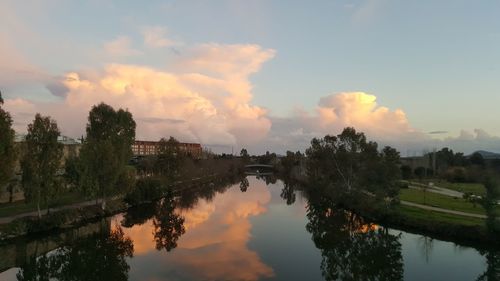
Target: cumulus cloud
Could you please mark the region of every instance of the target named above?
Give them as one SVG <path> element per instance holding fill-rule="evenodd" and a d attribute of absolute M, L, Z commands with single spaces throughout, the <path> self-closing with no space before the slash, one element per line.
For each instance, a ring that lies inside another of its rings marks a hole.
<path fill-rule="evenodd" d="M 160 48 L 173 46 L 178 44 L 179 43 L 166 37 L 167 33 L 167 29 L 164 27 L 158 26 L 154 26 L 152 27 L 148 27 L 143 30 L 144 44 L 146 47 L 153 48 Z"/>
<path fill-rule="evenodd" d="M 106 54 L 112 56 L 116 57 L 123 56 L 135 56 L 140 55 L 143 53 L 139 50 L 135 49 L 131 46 L 131 39 L 127 36 L 120 36 L 115 39 L 111 41 L 105 43 L 103 47 Z"/>
<path fill-rule="evenodd" d="M 377 141 L 381 145 L 390 145 L 401 151 L 402 155 L 411 154 L 420 154 L 425 150 L 429 151 L 434 148 L 448 147 L 467 153 L 480 149 L 495 151 L 500 151 L 500 138 L 489 134 L 483 130 L 477 129 L 473 132 L 463 131 L 456 137 L 449 137 L 445 139 L 437 139 L 428 134 L 413 127 L 402 109 L 392 110 L 386 107 L 378 105 L 376 96 L 361 92 L 347 92 L 329 95 L 320 99 L 314 112 L 308 112 L 297 108 L 292 116 L 284 118 L 270 117 L 272 124 L 272 128 L 265 141 L 267 150 L 283 153 L 287 150 L 305 150 L 310 144 L 310 140 L 315 137 L 322 137 L 328 134 L 333 135 L 339 134 L 346 127 L 353 127 L 365 133 L 369 139 Z M 258 147 L 252 147 L 253 150 L 258 150 Z"/>
<path fill-rule="evenodd" d="M 259 70 L 262 63 L 274 56 L 274 50 L 267 50 L 255 45 L 228 45 L 211 44 L 193 47 L 168 70 L 135 65 L 119 64 L 110 64 L 100 70 L 83 72 L 69 72 L 55 84 L 49 87 L 57 95 L 64 98 L 59 102 L 43 103 L 21 100 L 7 101 L 6 106 L 11 110 L 18 126 L 15 130 L 25 131 L 25 125 L 31 120 L 24 117 L 20 112 L 39 112 L 51 116 L 57 120 L 64 133 L 74 136 L 79 136 L 83 133 L 87 115 L 92 105 L 102 101 L 116 107 L 127 108 L 134 116 L 137 122 L 137 139 L 158 139 L 162 137 L 172 135 L 184 141 L 196 141 L 204 144 L 243 145 L 256 142 L 265 137 L 271 126 L 270 120 L 266 116 L 266 110 L 251 104 L 252 95 L 251 90 L 252 86 L 248 79 L 249 75 Z"/>
<path fill-rule="evenodd" d="M 274 145 L 276 150 L 282 152 L 290 147 L 302 150 L 306 148 L 313 137 L 321 137 L 327 134 L 334 135 L 340 133 L 342 129 L 349 126 L 366 133 L 371 138 L 388 143 L 392 141 L 398 142 L 411 140 L 416 138 L 421 139 L 426 139 L 425 134 L 419 132 L 411 127 L 405 113 L 401 110 L 391 110 L 376 103 L 376 96 L 361 92 L 347 92 L 345 93 L 333 94 L 320 99 L 314 112 L 310 113 L 303 110 L 297 109 L 291 118 L 272 118 L 273 124 L 269 138 L 269 142 Z"/>

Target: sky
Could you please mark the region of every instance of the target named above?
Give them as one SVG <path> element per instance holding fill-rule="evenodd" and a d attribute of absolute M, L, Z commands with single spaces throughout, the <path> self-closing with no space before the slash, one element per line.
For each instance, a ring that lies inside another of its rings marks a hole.
<path fill-rule="evenodd" d="M 467 153 L 480 149 L 500 152 L 500 129 L 498 107 L 500 100 L 500 1 L 451 1 L 341 0 L 318 1 L 228 0 L 137 1 L 3 0 L 0 4 L 0 88 L 6 101 L 4 106 L 13 115 L 16 131 L 23 133 L 36 112 L 56 118 L 63 134 L 74 137 L 83 136 L 88 112 L 93 105 L 103 102 L 129 110 L 137 121 L 137 139 L 154 140 L 171 135 L 182 141 L 197 142 L 220 152 L 238 151 L 244 146 L 252 153 L 304 150 L 312 138 L 339 133 L 345 126 L 353 126 L 381 144 L 396 146 L 404 156 L 446 146 Z"/>

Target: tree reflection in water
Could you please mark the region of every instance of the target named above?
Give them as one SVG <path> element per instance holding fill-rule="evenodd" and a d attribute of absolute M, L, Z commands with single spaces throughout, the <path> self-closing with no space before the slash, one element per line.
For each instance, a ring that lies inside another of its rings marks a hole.
<path fill-rule="evenodd" d="M 62 247 L 48 254 L 37 257 L 30 258 L 28 263 L 21 267 L 17 275 L 17 279 L 21 281 L 31 281 L 52 280 L 56 279 L 61 281 L 94 280 L 128 280 L 128 272 L 130 268 L 125 259 L 133 256 L 133 245 L 131 239 L 124 236 L 123 230 L 119 227 L 110 231 L 109 222 L 105 222 L 100 232 L 96 233 L 84 238 L 79 239 L 69 246 Z"/>
<path fill-rule="evenodd" d="M 158 201 L 155 214 L 153 218 L 153 224 L 154 228 L 153 232 L 157 250 L 165 249 L 167 252 L 177 247 L 177 240 L 185 233 L 184 218 L 175 213 L 176 203 L 171 193 L 168 196 L 159 201 Z"/>
<path fill-rule="evenodd" d="M 326 280 L 403 280 L 403 268 L 402 247 L 398 236 L 390 234 L 387 229 L 378 227 L 372 224 L 368 224 L 360 217 L 350 212 L 334 208 L 333 202 L 328 197 L 318 196 L 309 200 L 307 217 L 309 221 L 306 227 L 311 234 L 316 247 L 320 249 L 322 256 L 321 268 L 323 276 Z"/>
<path fill-rule="evenodd" d="M 280 197 L 284 200 L 285 200 L 287 205 L 291 205 L 296 202 L 295 186 L 294 182 L 290 180 L 284 179 L 283 180 L 283 188 L 281 192 Z"/>
<path fill-rule="evenodd" d="M 242 179 L 239 186 L 240 186 L 241 193 L 242 192 L 246 192 L 249 186 L 249 182 L 247 178 L 246 177 Z"/>
<path fill-rule="evenodd" d="M 487 268 L 485 272 L 477 278 L 477 281 L 496 281 L 500 280 L 500 252 L 498 251 L 489 251 L 485 252 L 480 253 L 486 258 Z"/>

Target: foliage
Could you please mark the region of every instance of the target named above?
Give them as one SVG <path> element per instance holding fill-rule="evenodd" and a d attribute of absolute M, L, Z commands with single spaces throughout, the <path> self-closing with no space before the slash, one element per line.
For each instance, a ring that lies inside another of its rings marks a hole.
<path fill-rule="evenodd" d="M 420 180 L 422 180 L 426 175 L 426 168 L 421 166 L 419 167 L 417 167 L 414 171 L 415 176 Z"/>
<path fill-rule="evenodd" d="M 64 176 L 66 183 L 70 185 L 77 186 L 80 182 L 80 171 L 82 170 L 80 158 L 76 156 L 72 155 L 65 160 L 65 171 Z"/>
<path fill-rule="evenodd" d="M 436 166 L 437 172 L 441 173 L 445 171 L 451 167 L 463 167 L 469 164 L 468 160 L 463 153 L 458 153 L 460 152 L 455 153 L 452 149 L 445 147 L 435 153 L 436 161 Z M 433 155 L 429 154 L 427 155 L 433 158 Z"/>
<path fill-rule="evenodd" d="M 307 149 L 306 153 L 308 158 L 307 165 L 307 171 L 310 178 L 314 181 L 323 183 L 329 185 L 339 192 L 346 194 L 350 194 L 364 190 L 375 194 L 382 197 L 396 197 L 398 190 L 397 180 L 400 179 L 399 158 L 399 152 L 392 148 L 386 147 L 379 153 L 377 143 L 368 141 L 363 133 L 356 132 L 354 128 L 345 128 L 342 133 L 336 136 L 327 135 L 322 139 L 318 139 L 314 138 L 311 142 L 311 147 Z"/>
<path fill-rule="evenodd" d="M 412 178 L 412 172 L 413 172 L 411 167 L 407 165 L 402 165 L 401 168 L 401 173 L 402 179 L 407 180 Z"/>
<path fill-rule="evenodd" d="M 3 186 L 10 181 L 14 173 L 16 159 L 17 155 L 15 145 L 14 143 L 15 133 L 11 126 L 13 122 L 9 112 L 5 111 L 1 106 L 3 105 L 3 100 L 0 91 L 0 160 L 0 191 Z"/>
<path fill-rule="evenodd" d="M 56 174 L 60 166 L 60 162 L 62 155 L 62 144 L 58 143 L 58 138 L 60 134 L 56 122 L 48 117 L 43 117 L 39 114 L 36 114 L 35 119 L 32 123 L 28 125 L 28 132 L 25 143 L 25 150 L 21 164 L 23 172 L 22 183 L 27 202 L 34 201 L 37 203 L 38 214 L 41 218 L 40 207 L 40 203 L 48 204 L 50 199 L 57 195 L 59 184 L 56 178 Z"/>
<path fill-rule="evenodd" d="M 242 148 L 240 152 L 240 156 L 242 159 L 244 163 L 248 163 L 250 161 L 250 157 L 247 150 L 244 148 Z"/>
<path fill-rule="evenodd" d="M 136 185 L 136 175 L 137 177 L 136 169 L 132 166 L 126 166 L 122 171 L 122 172 L 118 177 L 118 179 L 116 183 L 116 189 L 118 193 L 122 194 L 126 194 L 134 189 Z"/>
<path fill-rule="evenodd" d="M 285 176 L 286 175 L 290 175 L 290 172 L 291 174 L 293 168 L 300 165 L 300 161 L 303 159 L 303 155 L 298 151 L 295 153 L 291 151 L 287 151 L 285 157 L 281 157 L 281 165 L 283 168 Z"/>
<path fill-rule="evenodd" d="M 480 153 L 476 152 L 470 156 L 469 160 L 472 165 L 478 165 L 476 166 L 484 167 L 485 165 L 485 161 L 483 157 Z"/>
<path fill-rule="evenodd" d="M 271 164 L 277 159 L 277 155 L 275 153 L 271 153 L 268 151 L 266 151 L 266 153 L 257 157 L 257 162 L 260 164 L 270 165 Z"/>
<path fill-rule="evenodd" d="M 80 152 L 80 156 L 82 163 L 82 168 L 80 181 L 80 185 L 85 193 L 103 199 L 103 208 L 105 208 L 106 196 L 111 195 L 117 192 L 116 185 L 120 175 L 122 175 L 127 164 L 132 154 L 131 147 L 135 138 L 135 134 L 136 124 L 130 112 L 120 109 L 116 111 L 110 106 L 102 103 L 90 109 L 86 131 L 87 135 Z"/>
<path fill-rule="evenodd" d="M 164 137 L 159 141 L 157 161 L 156 165 L 158 170 L 160 174 L 166 177 L 171 180 L 175 179 L 178 174 L 179 168 L 184 157 L 184 155 L 180 149 L 180 144 L 175 138 L 171 137 L 167 141 Z"/>
<path fill-rule="evenodd" d="M 486 225 L 490 232 L 496 234 L 500 234 L 500 221 L 498 220 L 497 207 L 499 201 L 500 203 L 500 181 L 497 176 L 489 175 L 485 177 L 483 184 L 484 184 L 486 190 L 486 194 L 481 202 L 482 206 L 486 211 L 487 216 Z"/>
<path fill-rule="evenodd" d="M 149 202 L 153 200 L 159 199 L 162 195 L 166 188 L 160 180 L 152 178 L 144 178 L 139 180 L 138 180 L 134 189 L 125 196 L 125 202 L 131 205 L 136 205 L 145 202 Z"/>

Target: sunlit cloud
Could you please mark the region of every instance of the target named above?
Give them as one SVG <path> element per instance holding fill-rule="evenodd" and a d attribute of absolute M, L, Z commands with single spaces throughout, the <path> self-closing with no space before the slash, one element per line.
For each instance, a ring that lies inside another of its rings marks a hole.
<path fill-rule="evenodd" d="M 402 109 L 390 109 L 377 103 L 377 99 L 375 95 L 362 92 L 345 92 L 326 96 L 320 99 L 317 106 L 312 113 L 301 109 L 296 109 L 292 116 L 283 118 L 270 117 L 272 121 L 272 128 L 265 142 L 268 149 L 282 154 L 287 150 L 305 150 L 310 144 L 311 139 L 315 137 L 322 137 L 328 134 L 337 135 L 346 127 L 353 127 L 366 134 L 369 139 L 377 141 L 381 145 L 389 145 L 399 149 L 404 157 L 407 153 L 420 154 L 426 151 L 447 146 L 458 151 L 469 153 L 479 149 L 495 151 L 500 151 L 500 138 L 489 134 L 483 130 L 477 129 L 473 132 L 463 131 L 457 137 L 435 138 L 437 132 L 427 133 L 413 127 Z"/>
<path fill-rule="evenodd" d="M 104 101 L 112 106 L 126 108 L 131 111 L 138 124 L 136 137 L 144 139 L 158 139 L 165 136 L 171 135 L 185 141 L 227 145 L 255 143 L 265 137 L 271 126 L 271 121 L 267 118 L 265 109 L 251 104 L 252 96 L 252 86 L 248 79 L 251 74 L 259 70 L 262 64 L 274 55 L 274 51 L 264 49 L 256 45 L 230 45 L 208 44 L 189 48 L 168 70 L 128 64 L 108 64 L 102 69 L 67 73 L 57 81 L 46 84 L 55 96 L 63 97 L 62 101 L 43 103 L 25 100 L 24 104 L 29 104 L 32 113 L 39 112 L 57 119 L 63 132 L 72 136 L 79 136 L 83 134 L 86 117 L 92 105 Z M 18 114 L 27 110 L 16 106 L 11 106 L 7 102 L 7 107 L 11 110 L 18 125 L 15 129 L 22 132 L 30 120 Z M 117 45 L 112 48 L 118 54 L 127 54 Z"/>

